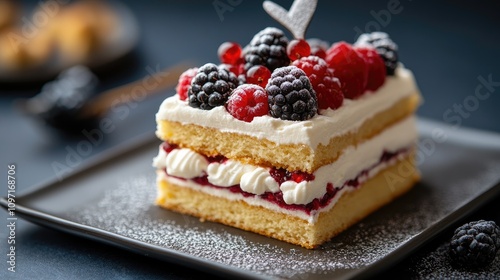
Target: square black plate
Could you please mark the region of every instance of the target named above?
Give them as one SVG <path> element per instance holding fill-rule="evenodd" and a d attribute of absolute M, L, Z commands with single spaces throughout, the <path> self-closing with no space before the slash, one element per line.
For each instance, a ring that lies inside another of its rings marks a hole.
<path fill-rule="evenodd" d="M 161 209 L 153 204 L 156 194 L 155 173 L 151 163 L 158 150 L 159 141 L 151 136 L 123 147 L 119 147 L 88 164 L 63 180 L 41 186 L 17 198 L 16 213 L 23 218 L 39 224 L 117 246 L 153 257 L 226 276 L 250 278 L 287 278 L 304 279 L 337 278 L 341 279 L 362 278 L 387 267 L 417 248 L 448 226 L 500 193 L 500 135 L 492 133 L 456 128 L 426 120 L 419 120 L 420 139 L 417 156 L 423 180 L 408 193 L 373 214 L 316 250 L 308 250 L 266 237 L 210 222 L 201 222 L 197 219 Z M 3 207 L 8 207 L 4 197 L 0 202 Z"/>

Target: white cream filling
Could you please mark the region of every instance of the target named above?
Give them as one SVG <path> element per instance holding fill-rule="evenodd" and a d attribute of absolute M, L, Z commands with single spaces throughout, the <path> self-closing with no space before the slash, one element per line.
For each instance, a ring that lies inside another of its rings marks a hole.
<path fill-rule="evenodd" d="M 270 192 L 274 193 L 280 191 L 279 184 L 275 180 L 269 173 L 269 169 L 261 167 L 257 167 L 251 171 L 246 173 L 242 175 L 240 183 L 240 187 L 243 191 L 251 193 L 258 195 L 264 194 L 266 192 Z"/>
<path fill-rule="evenodd" d="M 175 149 L 168 153 L 165 159 L 165 165 L 167 168 L 167 173 L 170 175 L 184 178 L 189 179 L 198 177 L 203 176 L 206 171 L 208 167 L 209 163 L 206 158 L 202 155 L 195 152 L 189 149 Z"/>
<path fill-rule="evenodd" d="M 185 124 L 195 124 L 205 127 L 214 128 L 223 132 L 229 132 L 248 135 L 260 139 L 266 139 L 279 144 L 305 144 L 315 149 L 320 143 L 326 145 L 332 137 L 338 136 L 357 129 L 367 120 L 379 112 L 386 110 L 402 99 L 414 93 L 417 89 L 412 72 L 401 65 L 397 68 L 394 76 L 388 76 L 384 84 L 375 93 L 367 92 L 358 99 L 354 100 L 346 99 L 341 107 L 335 110 L 324 110 L 310 120 L 297 122 L 282 120 L 266 116 L 257 117 L 251 122 L 240 121 L 229 114 L 224 107 L 220 106 L 208 111 L 190 107 L 186 101 L 179 100 L 177 95 L 168 98 L 163 101 L 156 116 L 156 121 L 165 120 L 179 122 Z"/>
<path fill-rule="evenodd" d="M 185 187 L 217 197 L 221 197 L 233 201 L 242 200 L 249 204 L 255 206 L 260 206 L 271 210 L 277 212 L 298 217 L 298 218 L 314 223 L 317 219 L 319 213 L 326 210 L 322 209 L 316 213 L 309 215 L 305 212 L 300 210 L 289 210 L 281 207 L 269 201 L 260 198 L 256 196 L 254 197 L 245 197 L 238 193 L 234 193 L 226 189 L 219 189 L 207 187 L 202 186 L 192 181 L 187 180 L 183 180 L 165 175 L 164 171 L 158 172 L 159 175 L 158 180 L 165 180 L 173 184 Z M 348 188 L 344 188 L 344 189 L 338 192 L 337 196 L 341 193 L 346 192 Z M 333 200 L 337 201 L 338 199 L 336 196 Z M 331 208 L 332 206 L 328 205 L 327 208 Z"/>
<path fill-rule="evenodd" d="M 384 162 L 377 165 L 385 151 L 394 152 L 413 146 L 418 138 L 415 116 L 410 116 L 388 128 L 373 138 L 356 146 L 351 146 L 345 149 L 342 154 L 335 162 L 321 167 L 313 173 L 315 179 L 310 181 L 303 181 L 299 183 L 292 181 L 283 182 L 278 189 L 276 184 L 271 183 L 272 178 L 268 169 L 241 163 L 234 160 L 228 160 L 223 163 L 214 162 L 205 165 L 200 163 L 202 155 L 194 156 L 192 151 L 188 149 L 175 149 L 166 156 L 160 151 L 152 164 L 159 169 L 163 167 L 162 161 L 166 161 L 165 165 L 169 175 L 187 179 L 192 178 L 194 174 L 207 174 L 209 182 L 217 186 L 226 187 L 241 184 L 244 191 L 257 195 L 267 192 L 273 192 L 282 191 L 285 204 L 308 204 L 316 198 L 322 198 L 326 193 L 327 184 L 330 183 L 338 189 L 348 181 L 354 179 L 365 170 L 372 170 L 360 181 L 365 181 L 377 174 L 379 170 L 395 162 Z M 175 168 L 177 176 L 170 170 Z M 172 154 L 175 159 L 168 160 Z M 177 162 L 181 163 L 176 167 Z"/>

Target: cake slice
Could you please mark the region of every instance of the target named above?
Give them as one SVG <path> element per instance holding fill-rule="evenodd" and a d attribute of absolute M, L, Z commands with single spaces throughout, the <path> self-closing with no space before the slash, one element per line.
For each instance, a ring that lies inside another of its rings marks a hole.
<path fill-rule="evenodd" d="M 282 30 L 275 28 L 266 28 L 257 34 L 243 50 L 237 43 L 223 43 L 219 49 L 220 65 L 210 63 L 188 70 L 180 77 L 176 95 L 163 101 L 156 116 L 158 137 L 163 140 L 153 164 L 157 171 L 158 194 L 156 204 L 167 209 L 261 234 L 308 248 L 317 247 L 376 210 L 409 190 L 420 179 L 414 158 L 416 141 L 418 137 L 414 114 L 420 102 L 420 95 L 411 71 L 398 62 L 396 46 L 386 33 L 363 34 L 354 45 L 339 42 L 325 48 L 321 41 L 296 38 L 289 41 Z"/>

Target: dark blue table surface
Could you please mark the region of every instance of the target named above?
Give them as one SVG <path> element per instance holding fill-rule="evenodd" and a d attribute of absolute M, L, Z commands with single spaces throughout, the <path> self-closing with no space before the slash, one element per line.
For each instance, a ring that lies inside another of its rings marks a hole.
<path fill-rule="evenodd" d="M 323 1 L 319 5 L 307 34 L 308 38 L 317 37 L 333 42 L 343 40 L 352 43 L 361 31 L 381 30 L 389 33 L 399 46 L 401 61 L 414 72 L 425 101 L 418 113 L 425 117 L 459 126 L 500 132 L 500 30 L 499 3 L 495 1 L 428 1 L 395 0 L 373 1 Z M 117 67 L 99 74 L 104 90 L 148 75 L 146 68 L 164 68 L 186 59 L 198 65 L 217 61 L 217 48 L 223 41 L 236 41 L 244 45 L 260 30 L 267 26 L 280 26 L 263 11 L 260 1 L 239 0 L 193 1 L 123 1 L 136 14 L 141 30 L 140 41 L 136 49 Z M 168 278 L 172 279 L 197 278 L 204 275 L 194 270 L 169 264 L 95 242 L 43 228 L 24 221 L 18 221 L 16 232 L 17 273 L 7 272 L 7 232 L 4 225 L 0 233 L 0 252 L 4 255 L 0 270 L 0 278 L 13 277 L 25 279 L 112 278 Z M 82 140 L 82 135 L 65 135 L 23 115 L 14 109 L 13 102 L 16 98 L 33 96 L 40 89 L 41 83 L 0 84 L 1 164 L 5 171 L 0 171 L 2 183 L 6 181 L 7 163 L 17 163 L 17 194 L 21 193 L 56 176 L 52 163 L 65 162 L 68 151 Z M 153 134 L 155 127 L 154 117 L 160 102 L 173 91 L 167 91 L 137 104 L 131 104 L 126 113 L 109 115 L 116 127 L 112 133 L 106 134 L 102 143 L 92 147 L 91 153 L 80 160 L 84 162 L 104 151 L 145 134 Z M 500 256 L 489 270 L 477 272 L 463 270 L 451 271 L 449 275 L 433 275 L 431 267 L 443 265 L 445 244 L 452 234 L 448 230 L 383 275 L 410 278 L 460 277 L 471 278 L 480 277 L 499 278 Z M 491 219 L 500 224 L 500 216 L 496 206 L 500 201 L 498 196 L 467 219 Z M 223 12 L 217 12 L 214 4 L 227 3 L 229 8 Z M 20 1 L 29 8 L 37 5 L 38 1 Z M 0 211 L 0 219 L 7 223 L 6 211 Z M 292 1 L 275 1 L 286 7 Z M 6 196 L 7 188 L 2 186 L 0 196 Z"/>

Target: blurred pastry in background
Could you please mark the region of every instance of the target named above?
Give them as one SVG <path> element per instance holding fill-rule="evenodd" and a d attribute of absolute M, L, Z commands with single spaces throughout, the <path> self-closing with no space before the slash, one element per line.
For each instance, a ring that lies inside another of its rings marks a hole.
<path fill-rule="evenodd" d="M 59 16 L 54 20 L 53 27 L 53 31 L 55 35 L 56 45 L 63 59 L 67 60 L 72 63 L 80 63 L 84 62 L 101 49 L 113 36 L 118 25 L 118 19 L 111 7 L 102 1 L 80 1 L 67 6 L 61 11 Z"/>
<path fill-rule="evenodd" d="M 47 62 L 53 53 L 54 51 L 54 41 L 51 33 L 45 30 L 41 30 L 29 38 L 23 35 L 21 28 L 15 27 L 11 27 L 0 32 L 0 62 L 4 68 L 15 70 L 35 67 L 40 66 Z"/>
<path fill-rule="evenodd" d="M 32 69 L 52 63 L 68 67 L 78 64 L 88 64 L 93 60 L 100 59 L 100 54 L 109 50 L 117 35 L 119 26 L 119 18 L 112 6 L 103 1 L 89 0 L 71 1 L 66 4 L 57 2 L 57 6 L 51 14 L 47 13 L 44 2 L 40 2 L 29 16 L 8 12 L 16 9 L 13 1 L 0 0 L 0 27 L 5 25 L 0 31 L 0 68 L 8 71 Z M 46 18 L 41 22 L 40 18 Z"/>
<path fill-rule="evenodd" d="M 18 20 L 18 13 L 19 9 L 17 5 L 16 4 L 17 1 L 11 0 L 0 0 L 0 30 L 1 30 L 11 25 L 17 20 Z"/>

